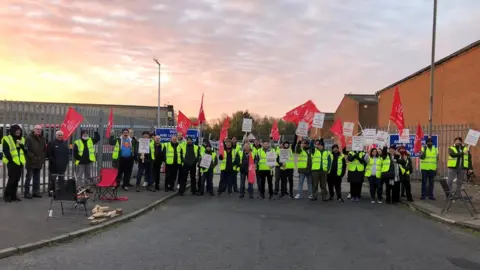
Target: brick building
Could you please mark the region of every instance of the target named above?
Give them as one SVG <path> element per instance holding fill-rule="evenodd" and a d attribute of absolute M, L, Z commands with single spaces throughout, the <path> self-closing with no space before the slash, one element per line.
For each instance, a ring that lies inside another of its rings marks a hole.
<path fill-rule="evenodd" d="M 355 123 L 354 134 L 357 134 L 360 130 L 359 123 L 364 127 L 371 127 L 377 125 L 378 104 L 377 95 L 359 94 L 345 94 L 341 102 L 337 108 L 334 118 L 336 119 L 340 118 L 344 122 L 350 122 Z"/>
<path fill-rule="evenodd" d="M 433 125 L 456 125 L 461 124 L 468 125 L 475 130 L 480 130 L 480 112 L 479 108 L 480 98 L 480 40 L 479 40 L 436 62 L 435 67 L 433 118 Z M 414 126 L 419 123 L 427 127 L 429 119 L 430 73 L 430 65 L 411 75 L 376 92 L 378 99 L 378 127 L 387 127 L 389 120 L 389 114 L 391 109 L 395 88 L 398 87 L 403 107 L 406 126 Z M 474 164 L 480 162 L 480 154 L 479 147 L 474 147 L 473 152 Z M 440 138 L 444 149 L 453 142 L 453 135 L 448 138 Z M 462 131 L 456 134 L 464 137 L 466 132 Z M 446 152 L 440 158 L 445 159 Z M 427 133 L 428 129 L 423 131 Z"/>

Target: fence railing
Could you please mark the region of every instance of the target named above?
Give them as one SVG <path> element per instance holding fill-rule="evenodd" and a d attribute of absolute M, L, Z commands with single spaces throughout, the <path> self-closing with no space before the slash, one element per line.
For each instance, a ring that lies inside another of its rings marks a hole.
<path fill-rule="evenodd" d="M 434 125 L 432 129 L 432 135 L 437 137 L 439 159 L 437 171 L 437 178 L 446 177 L 448 172 L 447 167 L 448 149 L 453 143 L 455 138 L 458 137 L 465 138 L 470 128 L 470 125 L 456 124 L 450 125 Z M 419 160 L 416 158 L 412 158 L 413 165 L 414 171 L 411 177 L 414 179 L 421 179 L 421 173 L 419 165 Z M 363 127 L 364 129 L 369 128 L 375 128 L 378 130 L 387 131 L 391 134 L 398 134 L 397 128 L 393 126 L 387 127 L 380 127 L 380 128 L 368 126 L 367 127 Z M 404 127 L 410 131 L 410 136 L 415 135 L 417 129 L 417 125 Z M 424 125 L 426 126 L 421 126 L 425 134 L 428 135 L 428 126 Z"/>
<path fill-rule="evenodd" d="M 32 132 L 35 125 L 41 125 L 43 128 L 43 134 L 47 143 L 55 139 L 55 132 L 59 129 L 62 122 L 69 107 L 69 104 L 54 104 L 8 101 L 0 101 L 0 139 L 7 135 L 11 125 L 16 124 L 21 126 L 25 137 Z M 98 132 L 101 138 L 95 147 L 97 161 L 93 167 L 92 176 L 97 176 L 100 168 L 111 166 L 111 154 L 114 147 L 109 145 L 109 141 L 105 136 L 105 132 L 108 122 L 108 114 L 99 108 L 84 107 L 72 107 L 84 116 L 84 121 L 68 141 L 70 148 L 70 161 L 66 173 L 67 177 L 73 177 L 76 165 L 72 162 L 73 152 L 73 145 L 74 141 L 80 138 L 81 130 L 87 130 L 93 138 L 94 132 Z M 114 109 L 114 117 L 113 136 L 118 136 L 123 128 L 132 128 L 135 132 L 138 137 L 143 130 L 153 131 L 154 125 L 154 121 L 148 119 L 131 117 L 120 115 L 116 115 Z M 49 177 L 48 170 L 48 163 L 46 159 L 41 174 L 41 191 L 46 192 Z M 0 172 L 0 189 L 5 188 L 8 177 L 6 165 L 0 163 L 1 167 Z M 22 193 L 26 172 L 25 170 L 19 183 Z M 0 156 L 3 156 L 2 150 L 0 145 Z"/>

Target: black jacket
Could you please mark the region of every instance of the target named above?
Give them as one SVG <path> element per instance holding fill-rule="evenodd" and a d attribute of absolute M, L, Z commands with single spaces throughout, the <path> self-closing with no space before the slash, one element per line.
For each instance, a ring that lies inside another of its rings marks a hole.
<path fill-rule="evenodd" d="M 219 155 L 219 160 L 225 160 L 226 164 L 225 171 L 227 172 L 231 172 L 235 169 L 233 168 L 239 164 L 239 156 L 237 155 L 233 156 L 233 151 L 227 152 L 226 148 L 224 152 L 225 158 L 223 155 Z"/>
<path fill-rule="evenodd" d="M 341 156 L 340 153 L 336 154 L 332 152 L 332 158 L 333 156 L 330 172 L 331 175 L 337 175 L 338 165 L 338 160 L 340 157 Z M 347 166 L 345 158 L 343 158 L 341 159 L 342 165 L 342 171 L 340 177 L 343 178 L 346 172 Z"/>
<path fill-rule="evenodd" d="M 82 142 L 84 146 L 83 153 L 83 154 L 81 157 L 79 154 L 78 147 L 75 143 L 74 146 L 74 154 L 75 160 L 80 160 L 79 164 L 87 164 L 91 163 L 90 158 L 89 160 L 89 155 L 87 143 L 88 140 L 85 140 L 81 139 Z M 98 143 L 100 140 L 101 139 L 99 133 L 97 132 L 95 132 L 92 141 L 94 145 Z"/>
<path fill-rule="evenodd" d="M 26 169 L 41 169 L 44 164 L 45 160 L 46 152 L 46 140 L 42 135 L 38 136 L 34 135 L 34 132 L 31 132 L 26 139 L 25 149 L 26 153 Z"/>
<path fill-rule="evenodd" d="M 67 141 L 60 141 L 55 139 L 48 144 L 47 149 L 46 155 L 49 161 L 49 171 L 54 174 L 64 174 L 68 168 L 69 160 L 69 149 Z"/>
<path fill-rule="evenodd" d="M 250 152 L 247 156 L 243 151 L 243 155 L 241 161 L 239 157 L 238 158 L 239 165 L 241 174 L 248 174 L 249 168 L 249 155 L 254 153 Z M 258 164 L 258 155 L 255 155 L 254 158 L 254 164 Z"/>

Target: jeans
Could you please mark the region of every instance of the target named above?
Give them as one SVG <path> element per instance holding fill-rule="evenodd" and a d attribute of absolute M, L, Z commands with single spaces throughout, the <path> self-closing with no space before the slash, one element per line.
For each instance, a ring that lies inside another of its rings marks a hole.
<path fill-rule="evenodd" d="M 93 163 L 90 163 L 86 164 L 78 164 L 75 171 L 77 182 L 78 180 L 77 186 L 86 187 L 92 184 L 91 182 L 92 180 L 92 171 Z"/>
<path fill-rule="evenodd" d="M 248 180 L 248 173 L 246 174 L 241 173 L 240 176 L 241 180 L 240 181 L 240 194 L 243 195 L 245 194 L 245 182 L 248 182 L 248 190 L 247 190 L 249 195 L 252 196 L 253 196 L 253 184 L 249 183 Z"/>
<path fill-rule="evenodd" d="M 192 194 L 196 193 L 197 186 L 196 179 L 196 171 L 197 167 L 196 164 L 187 165 L 185 163 L 182 168 L 182 172 L 181 177 L 179 180 L 180 187 L 179 192 L 181 194 L 185 193 L 187 181 L 188 176 L 190 176 L 191 186 L 190 185 L 191 192 Z"/>
<path fill-rule="evenodd" d="M 449 167 L 448 172 L 448 178 L 447 182 L 451 192 L 452 190 L 453 192 L 453 180 L 456 179 L 456 194 L 460 195 L 461 188 L 465 177 L 465 170 L 461 169 L 450 169 Z"/>
<path fill-rule="evenodd" d="M 328 175 L 328 179 L 327 180 L 330 198 L 333 199 L 333 198 L 336 192 L 337 195 L 337 199 L 341 199 L 342 198 L 341 189 L 342 177 L 337 175 L 335 172 L 333 173 Z"/>
<path fill-rule="evenodd" d="M 141 182 L 141 177 L 142 179 L 143 174 L 145 174 L 145 182 L 147 182 L 149 187 L 150 186 L 152 185 L 151 171 L 152 173 L 152 167 L 150 162 L 139 162 L 138 165 L 138 170 L 136 180 L 136 185 L 139 186 L 140 186 Z"/>
<path fill-rule="evenodd" d="M 435 180 L 436 171 L 432 170 L 422 170 L 422 182 L 421 193 L 421 197 L 424 198 L 427 196 L 431 198 L 434 198 L 434 178 Z M 427 189 L 427 185 L 428 183 L 428 187 Z"/>
<path fill-rule="evenodd" d="M 24 184 L 24 193 L 25 195 L 30 194 L 30 183 L 33 177 L 32 186 L 32 194 L 37 195 L 40 193 L 40 175 L 41 169 L 34 168 L 36 169 L 27 169 L 27 172 Z"/>
<path fill-rule="evenodd" d="M 369 177 L 368 177 L 370 188 L 370 192 L 371 200 L 374 201 L 376 197 L 378 201 L 382 201 L 382 184 L 381 179 L 376 177 L 377 176 L 371 176 Z"/>
<path fill-rule="evenodd" d="M 286 195 L 288 194 L 287 189 L 287 184 L 288 182 L 289 192 L 290 196 L 293 197 L 293 169 L 284 169 L 286 170 L 281 170 L 281 191 L 282 195 Z"/>
<path fill-rule="evenodd" d="M 220 194 L 228 190 L 228 193 L 231 194 L 232 192 L 233 187 L 234 179 L 233 179 L 236 174 L 236 172 L 230 171 L 221 171 L 219 187 L 218 188 L 218 193 Z"/>
<path fill-rule="evenodd" d="M 326 171 L 316 170 L 318 171 L 312 171 L 312 195 L 316 200 L 318 191 L 318 186 L 320 186 L 321 194 L 323 200 L 325 200 L 327 196 L 327 178 L 328 172 Z"/>
<path fill-rule="evenodd" d="M 305 179 L 307 180 L 307 184 L 308 192 L 311 197 L 312 193 L 312 176 L 310 172 L 308 173 L 299 173 L 299 180 L 297 192 L 300 195 L 303 190 L 303 185 L 305 181 Z"/>
<path fill-rule="evenodd" d="M 272 181 L 273 179 L 272 174 L 270 170 L 259 170 L 258 173 L 260 177 L 259 187 L 259 191 L 262 198 L 263 197 L 265 196 L 265 185 L 268 184 L 269 197 L 273 195 L 273 185 Z"/>
<path fill-rule="evenodd" d="M 281 187 L 280 188 L 281 174 L 281 170 L 279 166 L 276 166 L 275 169 L 274 179 L 275 181 L 274 188 L 274 192 L 277 193 L 278 193 Z"/>

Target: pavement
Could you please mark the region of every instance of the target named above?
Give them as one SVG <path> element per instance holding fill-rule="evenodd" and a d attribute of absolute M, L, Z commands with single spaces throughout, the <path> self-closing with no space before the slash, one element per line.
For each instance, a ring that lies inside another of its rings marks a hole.
<path fill-rule="evenodd" d="M 53 218 L 47 219 L 48 211 L 50 203 L 50 198 L 44 194 L 43 198 L 29 200 L 22 198 L 22 202 L 0 203 L 0 215 L 2 218 L 2 226 L 0 226 L 0 249 L 12 247 L 17 247 L 25 244 L 47 239 L 70 233 L 75 231 L 92 227 L 86 218 L 81 208 L 79 212 L 74 208 L 72 203 L 66 203 L 65 208 L 68 213 L 64 216 L 61 215 L 60 203 L 53 203 Z M 115 209 L 119 208 L 123 209 L 124 215 L 134 212 L 174 193 L 158 192 L 147 192 L 143 188 L 141 192 L 118 190 L 118 197 L 127 196 L 129 201 L 115 201 L 111 202 L 99 201 L 92 201 L 93 193 L 88 203 L 88 215 L 91 216 L 91 209 L 97 204 Z"/>
<path fill-rule="evenodd" d="M 157 209 L 130 222 L 95 235 L 90 235 L 59 246 L 55 246 L 0 260 L 0 269 L 102 269 L 162 269 L 166 270 L 241 269 L 263 270 L 302 269 L 399 269 L 422 270 L 426 269 L 445 270 L 457 269 L 470 270 L 480 270 L 479 238 L 471 233 L 444 225 L 412 213 L 408 208 L 382 204 L 371 204 L 368 199 L 358 203 L 348 202 L 311 202 L 307 200 L 277 200 L 241 199 L 232 196 L 210 197 L 185 196 L 175 198 Z"/>
<path fill-rule="evenodd" d="M 412 182 L 412 194 L 414 198 L 415 202 L 408 202 L 404 199 L 402 202 L 416 210 L 421 212 L 443 222 L 464 227 L 470 229 L 480 231 L 480 186 L 471 184 L 467 185 L 467 194 L 472 197 L 472 202 L 477 212 L 473 217 L 470 214 L 464 203 L 460 201 L 453 203 L 449 211 L 445 213 L 441 214 L 445 201 L 445 195 L 439 183 L 435 183 L 434 192 L 436 200 L 434 201 L 428 199 L 424 200 L 420 200 L 421 194 L 421 182 Z"/>

